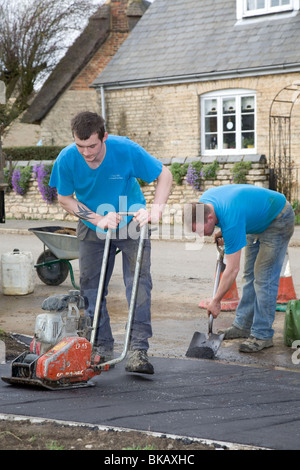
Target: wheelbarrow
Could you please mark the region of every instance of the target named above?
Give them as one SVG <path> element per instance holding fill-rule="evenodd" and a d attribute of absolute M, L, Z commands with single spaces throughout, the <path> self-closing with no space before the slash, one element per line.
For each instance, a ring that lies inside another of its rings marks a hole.
<path fill-rule="evenodd" d="M 76 285 L 72 266 L 70 261 L 74 260 L 79 258 L 79 241 L 76 235 L 76 230 L 72 228 L 60 226 L 45 226 L 47 227 L 31 228 L 27 229 L 33 233 L 44 243 L 44 250 L 38 258 L 37 262 L 34 266 L 41 281 L 48 285 L 57 286 L 63 283 L 66 279 L 69 273 L 73 287 L 77 290 L 81 289 Z M 121 250 L 116 250 L 117 255 Z"/>
<path fill-rule="evenodd" d="M 27 229 L 33 233 L 44 243 L 44 250 L 38 258 L 37 262 L 34 266 L 41 281 L 48 285 L 57 286 L 64 282 L 70 272 L 71 281 L 74 288 L 79 289 L 75 282 L 73 270 L 70 260 L 71 261 L 79 258 L 79 242 L 77 238 L 75 229 L 61 226 L 45 226 L 47 227 L 31 228 Z"/>

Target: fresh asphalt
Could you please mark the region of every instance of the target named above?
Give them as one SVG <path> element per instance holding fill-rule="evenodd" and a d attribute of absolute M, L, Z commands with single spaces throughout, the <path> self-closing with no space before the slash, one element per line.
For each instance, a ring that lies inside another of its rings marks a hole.
<path fill-rule="evenodd" d="M 92 380 L 93 386 L 79 389 L 51 391 L 44 389 L 12 386 L 0 381 L 0 418 L 7 415 L 58 420 L 103 426 L 147 431 L 226 443 L 229 447 L 234 444 L 268 449 L 300 449 L 300 376 L 297 369 L 263 367 L 263 364 L 249 365 L 238 365 L 212 360 L 178 358 L 152 357 L 156 373 L 152 376 L 126 373 L 122 362 L 109 372 L 104 372 Z M 10 364 L 0 364 L 0 376 L 10 375 Z"/>
<path fill-rule="evenodd" d="M 163 358 L 151 358 L 155 368 L 155 375 L 151 376 L 126 373 L 121 364 L 113 370 L 103 373 L 92 380 L 95 386 L 80 389 L 53 391 L 35 388 L 18 387 L 1 382 L 0 389 L 1 396 L 0 413 L 43 418 L 146 431 L 168 434 L 218 442 L 224 442 L 270 449 L 283 450 L 300 448 L 300 402 L 299 373 L 279 370 L 273 370 L 225 364 L 207 360 Z M 10 366 L 6 364 L 0 366 L 1 375 L 9 375 Z"/>

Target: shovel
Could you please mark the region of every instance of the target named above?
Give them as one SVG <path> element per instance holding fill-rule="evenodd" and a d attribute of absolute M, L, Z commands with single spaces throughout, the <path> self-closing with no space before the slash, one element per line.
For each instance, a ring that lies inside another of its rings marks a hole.
<path fill-rule="evenodd" d="M 213 317 L 210 313 L 208 324 L 208 334 L 196 332 L 194 334 L 192 340 L 186 353 L 186 357 L 195 358 L 210 359 L 214 359 L 224 337 L 224 334 L 219 335 L 212 333 L 213 321 Z M 223 271 L 224 265 L 223 261 L 224 255 L 224 250 L 217 245 L 218 252 L 216 273 L 213 294 L 213 298 L 214 298 L 219 284 L 221 272 Z"/>

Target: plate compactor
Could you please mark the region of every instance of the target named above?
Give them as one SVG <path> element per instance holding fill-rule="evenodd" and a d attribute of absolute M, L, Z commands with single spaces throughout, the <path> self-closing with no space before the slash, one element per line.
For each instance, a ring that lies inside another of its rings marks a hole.
<path fill-rule="evenodd" d="M 144 225 L 141 230 L 134 275 L 132 292 L 124 341 L 123 351 L 119 357 L 103 363 L 100 356 L 92 354 L 99 318 L 100 306 L 103 293 L 112 230 L 107 231 L 103 258 L 100 275 L 93 325 L 89 326 L 87 317 L 80 314 L 80 310 L 84 305 L 84 300 L 80 295 L 79 291 L 70 291 L 68 295 L 51 296 L 43 301 L 42 308 L 48 312 L 37 316 L 36 321 L 34 337 L 31 343 L 29 351 L 23 353 L 13 360 L 11 366 L 11 377 L 1 377 L 7 383 L 15 385 L 26 385 L 42 387 L 52 390 L 76 388 L 94 385 L 89 380 L 103 371 L 107 371 L 126 357 L 129 345 L 131 329 L 134 313 L 145 238 L 148 230 L 148 225 Z M 131 215 L 131 213 L 122 213 L 122 215 Z"/>

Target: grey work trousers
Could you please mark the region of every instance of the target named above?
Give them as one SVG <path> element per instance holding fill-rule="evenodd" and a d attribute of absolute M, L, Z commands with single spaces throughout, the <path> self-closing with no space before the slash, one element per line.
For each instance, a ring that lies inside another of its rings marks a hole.
<path fill-rule="evenodd" d="M 113 271 L 117 249 L 121 250 L 122 256 L 123 277 L 128 305 L 130 303 L 137 252 L 140 238 L 128 236 L 129 230 L 125 227 L 118 232 L 113 232 L 108 259 L 106 277 L 100 309 L 99 322 L 95 338 L 95 345 L 103 351 L 109 351 L 113 350 L 114 340 L 107 308 L 106 297 L 108 293 L 108 287 Z M 85 225 L 81 220 L 78 225 L 77 233 L 79 240 L 79 259 L 81 295 L 85 298 L 86 304 L 85 314 L 93 320 L 98 289 L 99 280 L 104 250 L 105 240 L 103 236 L 99 239 L 99 234 Z M 130 341 L 130 350 L 141 349 L 148 350 L 149 346 L 148 339 L 152 336 L 151 317 L 151 298 L 152 282 L 150 270 L 151 258 L 151 246 L 149 236 L 145 241 L 135 309 Z M 139 229 L 134 221 L 131 221 L 128 226 L 136 225 L 134 233 L 138 233 Z"/>

